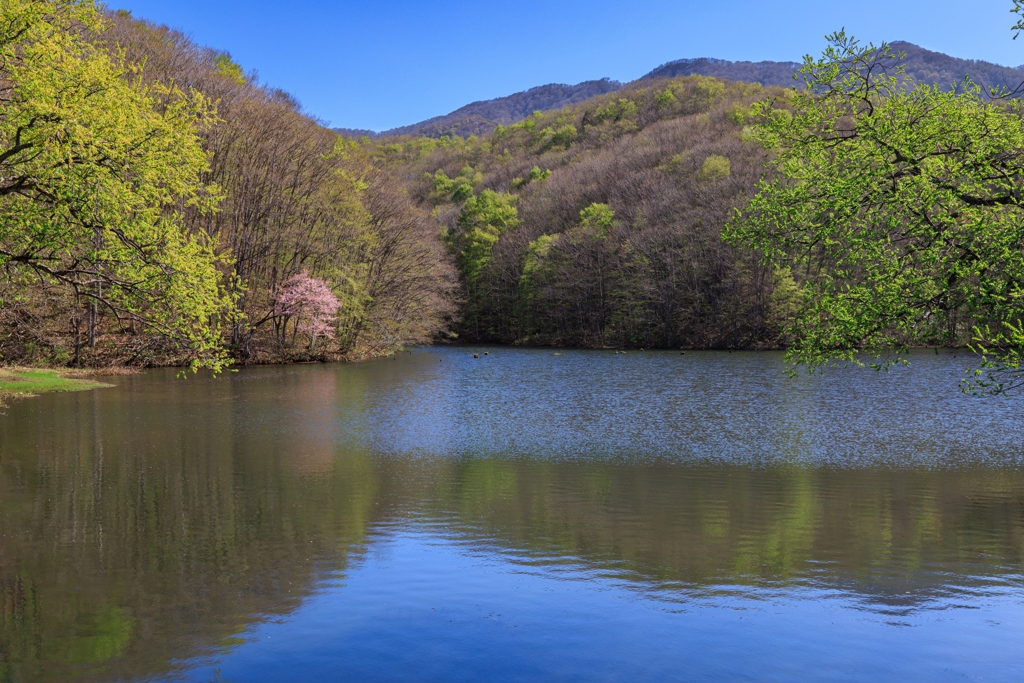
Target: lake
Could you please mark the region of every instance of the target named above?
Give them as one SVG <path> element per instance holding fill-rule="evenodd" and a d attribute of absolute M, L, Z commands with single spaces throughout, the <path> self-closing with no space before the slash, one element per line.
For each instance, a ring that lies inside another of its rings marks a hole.
<path fill-rule="evenodd" d="M 172 369 L 113 379 L 114 389 L 20 400 L 0 415 L 0 682 L 65 681 L 635 681 L 1020 681 L 1024 672 L 1024 398 L 977 399 L 960 395 L 957 383 L 972 360 L 962 354 L 917 353 L 910 368 L 833 370 L 820 377 L 788 376 L 780 354 L 576 351 L 448 347 L 424 348 L 361 364 L 258 367 L 220 376 L 178 379 Z"/>

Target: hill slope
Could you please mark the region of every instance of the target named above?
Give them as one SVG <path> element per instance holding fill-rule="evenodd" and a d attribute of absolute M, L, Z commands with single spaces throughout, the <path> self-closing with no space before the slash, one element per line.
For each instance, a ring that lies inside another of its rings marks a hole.
<path fill-rule="evenodd" d="M 435 221 L 458 265 L 464 296 L 457 332 L 461 340 L 520 344 L 662 348 L 766 348 L 779 344 L 776 275 L 750 254 L 737 252 L 722 243 L 719 232 L 733 209 L 746 203 L 763 171 L 764 150 L 747 138 L 745 126 L 750 104 L 768 95 L 783 96 L 784 90 L 699 76 L 643 81 L 556 111 L 531 115 L 522 122 L 497 128 L 489 135 L 469 139 L 408 137 L 371 141 L 367 146 L 377 163 L 406 187 L 410 198 Z"/>
<path fill-rule="evenodd" d="M 945 87 L 958 83 L 967 75 L 984 88 L 1004 86 L 1014 90 L 1024 79 L 1024 67 L 1008 67 L 978 60 L 959 59 L 945 54 L 928 50 L 907 42 L 899 41 L 892 43 L 893 49 L 906 53 L 907 57 L 903 62 L 907 75 L 919 82 L 939 85 Z"/>

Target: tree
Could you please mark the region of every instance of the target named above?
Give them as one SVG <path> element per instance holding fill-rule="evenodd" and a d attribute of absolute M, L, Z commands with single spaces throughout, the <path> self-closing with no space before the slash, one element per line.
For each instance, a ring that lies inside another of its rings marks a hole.
<path fill-rule="evenodd" d="M 409 189 L 409 196 L 428 212 L 459 262 L 465 293 L 458 333 L 463 339 L 509 343 L 719 348 L 775 346 L 781 338 L 774 322 L 786 306 L 773 307 L 774 269 L 761 267 L 749 250 L 727 247 L 720 234 L 734 207 L 745 204 L 753 194 L 767 155 L 745 132 L 746 119 L 737 115 L 776 89 L 693 76 L 643 83 L 556 111 L 540 113 L 479 140 L 378 139 L 368 144 L 371 156 Z M 500 232 L 485 229 L 488 244 L 470 244 L 467 219 L 476 227 L 478 203 L 454 194 L 455 178 L 469 175 L 472 170 L 472 193 L 483 199 L 485 190 L 515 198 L 516 222 Z M 545 146 L 552 133 L 570 124 L 578 131 L 568 150 Z M 675 101 L 658 102 L 668 89 Z M 705 174 L 701 163 L 713 157 Z"/>
<path fill-rule="evenodd" d="M 208 179 L 223 189 L 225 196 L 217 213 L 209 216 L 187 215 L 189 227 L 209 234 L 232 259 L 231 282 L 237 293 L 238 314 L 231 320 L 230 347 L 236 359 L 245 362 L 286 358 L 293 353 L 306 354 L 307 350 L 284 345 L 274 312 L 273 294 L 300 271 L 325 282 L 346 303 L 330 345 L 321 336 L 315 346 L 320 357 L 365 357 L 390 353 L 404 344 L 428 342 L 447 328 L 450 320 L 455 279 L 454 268 L 436 229 L 388 174 L 379 172 L 361 144 L 337 135 L 303 112 L 294 98 L 261 84 L 225 54 L 199 46 L 181 33 L 122 15 L 114 15 L 111 28 L 100 37 L 105 44 L 123 50 L 130 61 L 144 65 L 142 75 L 147 81 L 183 83 L 218 103 L 217 121 L 202 133 L 212 162 Z M 466 199 L 480 175 L 464 163 L 454 179 L 437 173 L 438 184 Z M 446 143 L 430 140 L 422 143 L 433 149 Z"/>
<path fill-rule="evenodd" d="M 139 324 L 165 338 L 198 365 L 219 368 L 224 362 L 217 322 L 232 306 L 222 289 L 219 258 L 210 240 L 183 228 L 183 210 L 210 213 L 220 196 L 200 180 L 209 164 L 197 133 L 212 119 L 212 109 L 201 95 L 186 95 L 172 87 L 143 84 L 131 68 L 86 40 L 86 32 L 99 33 L 106 25 L 98 5 L 91 0 L 0 0 L 0 272 L 16 291 L 30 281 L 65 289 L 72 294 L 76 362 L 81 351 L 83 312 L 90 342 L 94 344 L 98 318 L 106 312 L 124 329 Z"/>
<path fill-rule="evenodd" d="M 720 179 L 729 177 L 731 173 L 731 163 L 729 159 L 720 155 L 710 155 L 705 160 L 697 176 L 698 181 L 703 182 L 709 182 Z"/>
<path fill-rule="evenodd" d="M 1024 29 L 1024 0 L 1013 0 L 1014 7 L 1011 12 L 1018 15 L 1019 18 L 1013 28 L 1014 34 L 1014 39 L 1016 40 Z"/>
<path fill-rule="evenodd" d="M 802 299 L 789 328 L 794 342 L 788 358 L 815 368 L 833 361 L 860 363 L 860 355 L 885 358 L 881 365 L 902 361 L 910 345 L 943 345 L 969 340 L 983 355 L 982 364 L 965 388 L 975 393 L 1000 393 L 1024 381 L 1022 368 L 1024 289 L 1024 109 L 1019 100 L 988 96 L 966 78 L 953 92 L 908 82 L 898 65 L 900 57 L 885 44 L 863 46 L 842 32 L 829 36 L 829 46 L 820 59 L 806 58 L 801 73 L 805 88 L 755 106 L 755 137 L 771 152 L 770 172 L 747 209 L 729 225 L 724 235 L 729 242 L 760 250 L 767 262 L 791 270 L 802 282 Z"/>
<path fill-rule="evenodd" d="M 486 275 L 492 256 L 492 250 L 502 235 L 520 224 L 516 205 L 519 197 L 509 194 L 485 190 L 478 196 L 471 196 L 464 204 L 459 214 L 457 228 L 447 234 L 447 242 L 455 255 L 458 268 L 469 294 L 469 307 L 467 318 L 479 333 L 482 324 L 480 313 L 488 293 Z"/>
<path fill-rule="evenodd" d="M 337 324 L 337 314 L 342 308 L 342 304 L 326 282 L 311 277 L 304 271 L 284 283 L 274 298 L 274 312 L 277 323 L 279 341 L 283 346 L 287 333 L 287 326 L 290 320 L 294 320 L 294 332 L 309 335 L 309 350 L 314 352 L 318 338 L 333 339 Z"/>
<path fill-rule="evenodd" d="M 614 225 L 615 217 L 614 212 L 609 205 L 601 203 L 593 203 L 580 211 L 580 226 L 585 229 L 594 231 L 597 237 L 602 238 L 606 238 L 608 234 L 608 230 Z"/>

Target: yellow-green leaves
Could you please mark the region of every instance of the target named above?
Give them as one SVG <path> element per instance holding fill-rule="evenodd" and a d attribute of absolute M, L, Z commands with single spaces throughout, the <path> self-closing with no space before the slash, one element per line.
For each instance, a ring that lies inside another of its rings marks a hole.
<path fill-rule="evenodd" d="M 96 3 L 83 0 L 0 0 L 0 79 L 10 87 L 0 109 L 0 266 L 8 272 L 26 271 L 72 291 L 77 299 L 93 301 L 121 319 L 142 322 L 200 364 L 218 367 L 223 361 L 218 333 L 211 322 L 231 304 L 222 291 L 218 259 L 210 240 L 184 231 L 181 211 L 210 212 L 220 199 L 216 188 L 205 186 L 201 179 L 208 161 L 196 132 L 212 119 L 212 107 L 203 98 L 158 85 L 146 85 L 114 56 L 84 41 L 82 30 L 102 31 L 102 19 Z"/>
<path fill-rule="evenodd" d="M 580 215 L 580 226 L 585 229 L 592 229 L 600 239 L 607 237 L 609 229 L 614 225 L 615 219 L 614 211 L 607 204 L 599 203 L 594 203 L 581 210 Z"/>
<path fill-rule="evenodd" d="M 448 234 L 447 239 L 449 247 L 455 256 L 458 268 L 469 294 L 470 317 L 474 317 L 484 303 L 480 300 L 486 290 L 482 285 L 487 275 L 487 268 L 491 261 L 493 247 L 505 232 L 517 227 L 520 223 L 516 206 L 518 196 L 485 190 L 478 196 L 472 196 L 465 202 L 459 215 L 457 229 Z"/>
<path fill-rule="evenodd" d="M 217 72 L 226 77 L 241 85 L 246 83 L 246 79 L 242 67 L 233 61 L 230 55 L 226 53 L 216 55 L 215 64 Z"/>
<path fill-rule="evenodd" d="M 482 181 L 483 177 L 480 172 L 467 165 L 460 172 L 455 178 L 451 178 L 442 170 L 436 171 L 433 175 L 427 174 L 427 179 L 433 184 L 434 190 L 430 197 L 434 203 L 453 202 L 463 202 L 473 196 L 474 187 Z"/>
<path fill-rule="evenodd" d="M 729 177 L 731 173 L 731 162 L 729 158 L 719 155 L 710 155 L 705 160 L 697 176 L 698 182 L 708 182 Z"/>
<path fill-rule="evenodd" d="M 1005 391 L 1021 380 L 1019 322 L 1024 313 L 1021 300 L 1011 295 L 1024 283 L 1024 120 L 1020 101 L 990 101 L 971 83 L 953 93 L 926 86 L 909 87 L 900 76 L 898 56 L 885 45 L 864 47 L 841 33 L 835 35 L 821 60 L 808 59 L 802 72 L 807 87 L 781 102 L 766 101 L 754 108 L 756 138 L 773 154 L 772 173 L 744 213 L 727 228 L 726 239 L 758 250 L 782 272 L 787 268 L 801 281 L 800 307 L 790 326 L 791 359 L 814 367 L 836 360 L 856 362 L 859 354 L 886 356 L 894 363 L 910 345 L 958 345 L 973 341 L 989 351 L 989 367 L 968 388 L 974 392 Z M 776 288 L 793 289 L 783 278 Z"/>
<path fill-rule="evenodd" d="M 671 89 L 666 89 L 658 94 L 655 99 L 656 104 L 660 108 L 670 107 L 678 102 L 678 100 Z"/>
<path fill-rule="evenodd" d="M 477 280 L 490 259 L 492 247 L 504 232 L 519 225 L 518 213 L 516 207 L 517 197 L 509 194 L 500 194 L 486 189 L 478 197 L 470 197 L 465 203 L 459 217 L 459 233 L 454 245 L 459 266 L 466 281 L 471 283 Z"/>

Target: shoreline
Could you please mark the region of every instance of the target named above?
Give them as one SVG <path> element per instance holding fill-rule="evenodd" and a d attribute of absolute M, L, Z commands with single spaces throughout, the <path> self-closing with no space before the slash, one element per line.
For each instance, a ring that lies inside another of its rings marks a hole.
<path fill-rule="evenodd" d="M 0 368 L 0 407 L 6 406 L 8 401 L 12 399 L 35 397 L 45 393 L 61 393 L 93 390 L 112 387 L 113 385 L 97 381 L 95 377 L 112 376 L 124 376 L 139 372 L 130 368 L 99 368 L 89 369 L 67 368 L 38 368 L 11 366 Z"/>
<path fill-rule="evenodd" d="M 0 365 L 0 407 L 4 407 L 9 399 L 34 397 L 46 393 L 64 393 L 109 388 L 113 385 L 95 380 L 100 377 L 126 376 L 140 374 L 148 367 L 111 366 L 98 368 L 70 368 L 7 366 Z M 526 345 L 475 342 L 449 342 L 437 344 L 416 345 L 384 355 L 356 358 L 313 360 L 272 361 L 238 364 L 227 367 L 225 371 L 235 371 L 248 367 L 257 367 L 361 362 L 392 358 L 415 347 L 514 349 L 518 350 L 583 351 L 626 353 L 660 352 L 679 353 L 701 352 L 734 353 L 752 352 L 757 353 L 785 351 L 784 349 L 764 348 L 729 349 L 683 348 L 590 347 L 586 346 Z M 955 353 L 970 351 L 966 348 L 914 346 L 909 351 Z M 187 366 L 170 364 L 149 366 L 187 369 Z"/>

